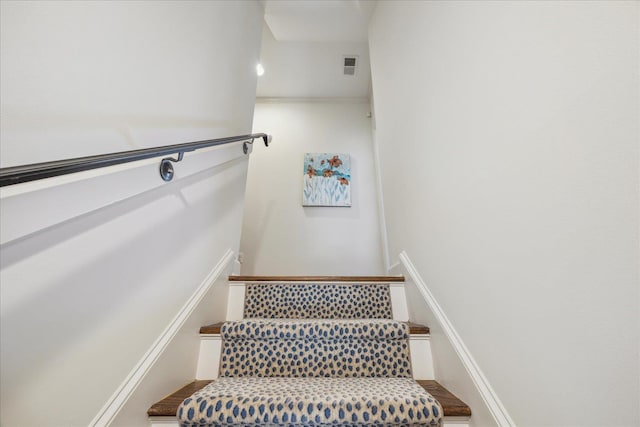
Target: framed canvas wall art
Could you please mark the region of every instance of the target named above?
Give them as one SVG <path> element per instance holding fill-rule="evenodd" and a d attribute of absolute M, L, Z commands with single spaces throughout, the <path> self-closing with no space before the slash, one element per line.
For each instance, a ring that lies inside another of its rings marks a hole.
<path fill-rule="evenodd" d="M 351 167 L 349 154 L 337 153 L 306 153 L 304 158 L 303 179 L 303 206 L 332 206 L 347 207 L 351 206 Z"/>

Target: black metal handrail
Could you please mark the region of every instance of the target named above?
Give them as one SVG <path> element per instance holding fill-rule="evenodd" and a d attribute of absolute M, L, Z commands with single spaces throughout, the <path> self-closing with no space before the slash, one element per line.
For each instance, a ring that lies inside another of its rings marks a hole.
<path fill-rule="evenodd" d="M 0 168 L 0 187 L 84 171 L 116 165 L 145 159 L 173 154 L 178 154 L 178 158 L 163 158 L 160 167 L 160 176 L 166 181 L 170 181 L 174 174 L 172 162 L 181 161 L 185 152 L 236 142 L 243 141 L 243 150 L 246 155 L 249 150 L 248 145 L 253 143 L 255 138 L 262 138 L 267 147 L 271 141 L 271 136 L 264 133 L 251 134 L 215 139 L 184 143 L 164 146 L 83 157 L 11 167 Z"/>

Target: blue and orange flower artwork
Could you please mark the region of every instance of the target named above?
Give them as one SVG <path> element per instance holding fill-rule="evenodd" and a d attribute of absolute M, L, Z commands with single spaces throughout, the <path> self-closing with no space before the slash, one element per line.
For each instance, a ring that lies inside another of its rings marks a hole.
<path fill-rule="evenodd" d="M 304 159 L 303 180 L 303 206 L 351 206 L 351 171 L 350 156 L 347 154 L 333 153 L 306 153 Z"/>

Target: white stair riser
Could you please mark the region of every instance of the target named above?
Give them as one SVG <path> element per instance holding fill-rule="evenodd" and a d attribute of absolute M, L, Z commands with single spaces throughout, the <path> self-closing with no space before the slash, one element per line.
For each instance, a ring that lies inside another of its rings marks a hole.
<path fill-rule="evenodd" d="M 149 417 L 150 427 L 179 427 L 176 417 Z M 448 417 L 444 417 L 443 427 L 469 427 L 470 418 L 466 417 Z"/>
<path fill-rule="evenodd" d="M 443 427 L 469 427 L 470 423 L 470 417 L 447 417 L 445 416 L 443 420 Z"/>
<path fill-rule="evenodd" d="M 231 282 L 229 285 L 228 300 L 227 309 L 226 320 L 239 320 L 243 319 L 244 313 L 245 285 L 244 283 L 240 283 Z"/>
<path fill-rule="evenodd" d="M 180 427 L 176 417 L 172 417 L 149 417 L 149 419 L 150 427 Z"/>
<path fill-rule="evenodd" d="M 413 378 L 419 380 L 430 380 L 435 379 L 431 346 L 430 335 L 426 334 L 416 334 L 410 336 L 409 342 L 411 363 Z"/>
<path fill-rule="evenodd" d="M 399 321 L 409 321 L 409 316 L 405 292 L 405 288 L 404 283 L 390 283 L 390 294 L 392 309 L 393 319 Z"/>
<path fill-rule="evenodd" d="M 244 318 L 244 313 L 245 283 L 235 282 L 231 282 L 229 285 L 227 312 L 226 320 L 240 320 Z M 409 316 L 405 292 L 405 288 L 404 283 L 389 283 L 392 311 L 394 320 L 403 321 L 409 321 Z"/>
<path fill-rule="evenodd" d="M 200 347 L 196 375 L 196 379 L 201 380 L 214 379 L 219 377 L 219 369 L 222 347 L 222 340 L 220 334 L 201 334 Z"/>
<path fill-rule="evenodd" d="M 202 380 L 218 378 L 219 374 L 219 368 L 222 346 L 222 340 L 219 334 L 201 334 L 200 348 L 196 374 L 196 379 Z M 414 379 L 434 379 L 434 372 L 430 340 L 429 334 L 420 334 L 418 335 L 411 335 L 409 341 L 412 370 Z"/>

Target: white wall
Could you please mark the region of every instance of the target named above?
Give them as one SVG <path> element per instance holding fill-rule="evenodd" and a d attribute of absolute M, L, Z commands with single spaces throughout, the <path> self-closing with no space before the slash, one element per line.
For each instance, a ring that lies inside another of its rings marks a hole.
<path fill-rule="evenodd" d="M 265 22 L 272 31 L 276 39 L 280 41 L 335 42 L 351 41 L 356 42 L 368 42 L 368 24 L 376 3 L 369 0 L 339 0 L 335 1 L 313 0 L 265 0 Z"/>
<path fill-rule="evenodd" d="M 275 40 L 266 24 L 264 28 L 260 60 L 265 69 L 265 74 L 258 80 L 257 97 L 297 98 L 367 97 L 370 85 L 370 71 L 368 47 L 367 42 L 303 42 Z M 355 75 L 346 77 L 343 73 L 343 55 L 357 55 L 359 61 Z"/>
<path fill-rule="evenodd" d="M 334 100 L 325 102 L 259 102 L 255 108 L 254 129 L 261 129 L 274 135 L 274 142 L 268 150 L 255 150 L 250 161 L 242 235 L 241 250 L 244 254 L 243 274 L 343 275 L 378 274 L 382 272 L 382 262 L 374 180 L 374 171 L 370 121 L 366 116 L 369 111 L 368 101 Z M 352 207 L 302 207 L 303 159 L 306 152 L 337 152 L 350 154 L 352 169 Z"/>
<path fill-rule="evenodd" d="M 429 307 L 411 273 L 402 264 L 393 269 L 394 274 L 403 275 L 405 279 L 405 290 L 410 320 L 420 324 L 428 325 L 430 330 L 431 351 L 434 364 L 434 377 L 440 383 L 464 402 L 472 409 L 472 416 L 470 420 L 470 426 L 477 426 L 486 427 L 500 425 L 494 420 L 488 405 L 484 402 L 483 397 L 475 388 L 473 378 L 466 373 L 466 368 L 457 354 L 455 348 L 448 338 L 443 326 L 438 318 Z"/>
<path fill-rule="evenodd" d="M 393 258 L 405 249 L 517 425 L 524 426 L 630 426 L 640 424 L 639 391 L 638 205 L 639 73 L 638 2 L 414 2 L 380 1 L 369 28 L 372 76 L 389 246 Z"/>
<path fill-rule="evenodd" d="M 1 108 L 2 121 L 0 155 L 2 167 L 57 159 L 185 142 L 239 134 L 251 127 L 251 117 L 246 106 L 255 99 L 255 66 L 258 61 L 259 46 L 253 46 L 260 37 L 262 21 L 255 17 L 262 14 L 259 4 L 240 5 L 232 1 L 165 1 L 159 2 L 135 1 L 119 2 L 97 1 L 70 2 L 60 1 L 1 2 L 0 45 L 3 59 L 0 64 Z"/>
<path fill-rule="evenodd" d="M 181 319 L 180 326 L 176 329 L 178 322 L 172 322 L 167 332 L 173 335 L 171 340 L 154 362 L 144 377 L 137 385 L 136 389 L 123 405 L 112 403 L 101 411 L 100 417 L 94 425 L 98 426 L 103 425 L 101 421 L 113 419 L 108 425 L 114 427 L 146 426 L 149 422 L 147 414 L 147 409 L 168 394 L 182 387 L 194 379 L 199 359 L 201 339 L 199 333 L 200 327 L 225 320 L 229 287 L 227 279 L 235 262 L 235 253 L 228 252 L 214 269 L 212 281 L 203 285 L 201 300 L 188 310 L 181 311 L 186 317 Z M 111 407 L 119 408 L 117 414 L 111 415 Z M 117 397 L 125 393 L 118 391 Z"/>
<path fill-rule="evenodd" d="M 3 426 L 87 426 L 225 254 L 238 249 L 248 161 L 238 144 L 188 154 L 176 167 L 176 179 L 165 184 L 158 175 L 159 159 L 3 188 L 0 193 L 3 240 L 0 255 L 0 361 L 1 365 L 0 422 Z M 263 12 L 258 2 L 2 2 L 2 90 L 2 166 L 251 132 L 256 81 L 255 66 L 258 56 Z M 196 351 L 179 353 L 170 345 L 173 370 L 151 369 L 116 424 L 140 424 L 150 403 L 194 378 Z M 192 319 L 221 320 L 225 314 L 213 308 L 205 315 L 199 306 Z M 192 347 L 197 340 L 197 327 L 188 341 Z M 171 387 L 150 387 L 153 383 Z"/>

